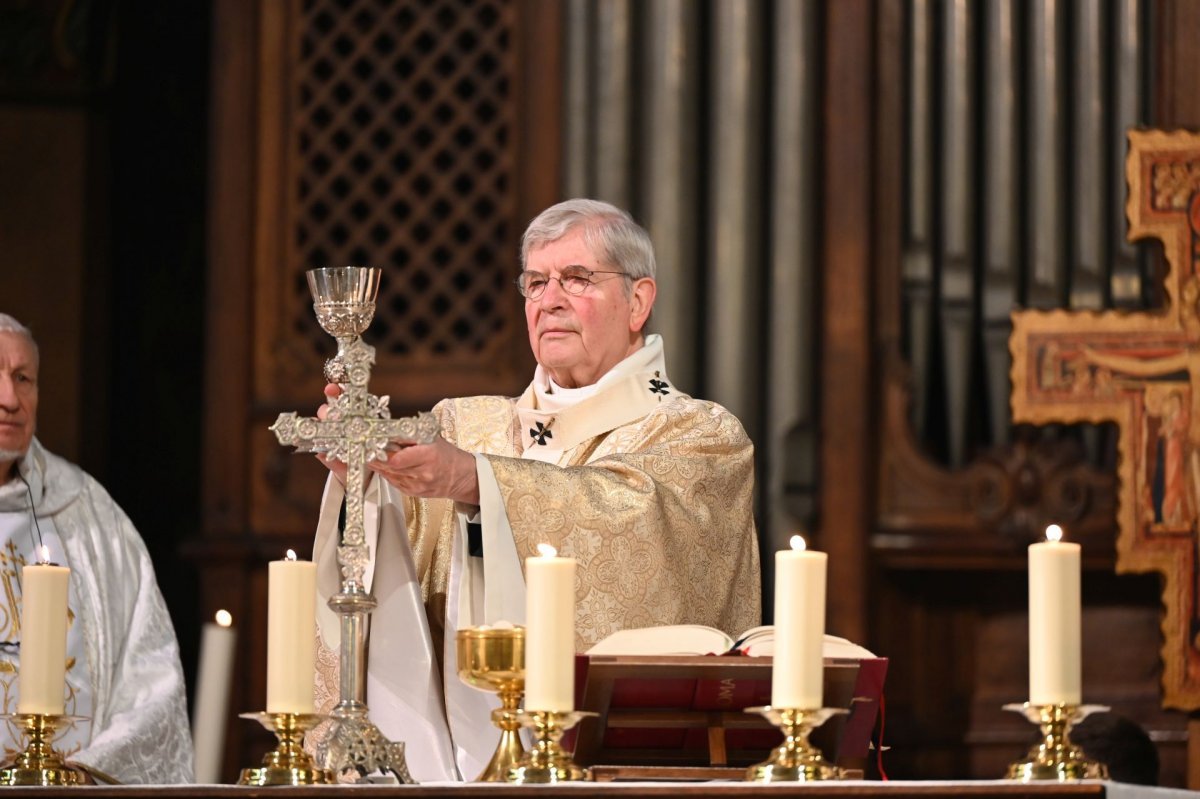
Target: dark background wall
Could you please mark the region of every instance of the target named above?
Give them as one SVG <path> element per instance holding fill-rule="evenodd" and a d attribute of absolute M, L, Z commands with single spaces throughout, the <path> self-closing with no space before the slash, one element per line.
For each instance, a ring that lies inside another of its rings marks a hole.
<path fill-rule="evenodd" d="M 185 668 L 190 676 L 197 658 L 196 579 L 194 565 L 181 558 L 182 543 L 198 534 L 201 459 L 203 446 L 201 419 L 206 258 L 205 220 L 211 6 L 207 2 L 186 1 L 169 3 L 139 2 L 118 3 L 116 16 L 117 52 L 113 83 L 112 142 L 111 404 L 109 410 L 109 487 L 143 532 L 159 573 L 160 583 L 178 629 Z"/>
<path fill-rule="evenodd" d="M 6 253 L 0 268 L 0 309 L 30 325 L 39 341 L 43 360 L 39 436 L 49 448 L 77 462 L 99 479 L 131 517 L 148 544 L 180 639 L 185 669 L 191 675 L 197 655 L 196 582 L 194 565 L 181 558 L 181 543 L 198 534 L 202 431 L 200 425 L 206 260 L 205 221 L 211 4 L 192 0 L 166 3 L 132 0 L 122 2 L 0 3 L 0 218 L 0 248 Z"/>

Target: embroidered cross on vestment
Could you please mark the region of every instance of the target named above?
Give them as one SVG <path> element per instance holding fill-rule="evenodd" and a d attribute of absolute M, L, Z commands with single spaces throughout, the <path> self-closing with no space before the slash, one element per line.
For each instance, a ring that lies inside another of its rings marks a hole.
<path fill-rule="evenodd" d="M 655 377 L 649 380 L 650 387 L 649 390 L 652 393 L 659 394 L 659 400 L 661 401 L 662 396 L 669 394 L 669 383 L 660 379 L 660 372 L 656 370 Z"/>
<path fill-rule="evenodd" d="M 547 445 L 546 439 L 554 437 L 549 427 L 553 422 L 553 418 L 549 424 L 543 425 L 543 422 L 535 422 L 536 428 L 530 428 L 529 433 L 534 442 L 543 446 Z"/>

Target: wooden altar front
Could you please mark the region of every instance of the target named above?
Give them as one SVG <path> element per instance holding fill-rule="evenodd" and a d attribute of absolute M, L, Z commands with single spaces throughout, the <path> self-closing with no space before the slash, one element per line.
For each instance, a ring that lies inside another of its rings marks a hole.
<path fill-rule="evenodd" d="M 883 797 L 887 799 L 941 799 L 945 797 L 966 797 L 1006 799 L 1046 799 L 1061 797 L 1085 797 L 1092 799 L 1122 799 L 1130 796 L 1131 785 L 1113 791 L 1113 783 L 1091 782 L 1040 784 L 1025 784 L 1010 782 L 843 782 L 761 785 L 725 782 L 695 783 L 640 783 L 583 783 L 525 786 L 489 784 L 394 786 L 331 786 L 254 788 L 216 785 L 154 787 L 154 794 L 165 799 L 308 799 L 317 793 L 324 797 L 386 799 L 464 799 L 478 796 L 551 799 L 589 795 L 602 795 L 618 799 L 625 797 L 684 797 L 688 799 L 727 799 L 762 795 L 768 791 L 772 797 L 803 795 L 807 799 L 824 799 L 828 797 Z M 15 799 L 57 799 L 68 796 L 78 796 L 79 788 L 6 788 L 6 796 Z M 148 787 L 95 787 L 85 789 L 89 799 L 140 799 L 147 794 Z M 1174 792 L 1145 788 L 1146 799 Z"/>

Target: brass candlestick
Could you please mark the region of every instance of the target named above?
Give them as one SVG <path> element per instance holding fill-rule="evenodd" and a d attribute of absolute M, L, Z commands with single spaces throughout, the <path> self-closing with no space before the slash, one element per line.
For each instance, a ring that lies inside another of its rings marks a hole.
<path fill-rule="evenodd" d="M 257 721 L 276 734 L 279 741 L 278 747 L 264 757 L 262 767 L 242 769 L 238 785 L 265 786 L 330 784 L 335 781 L 331 772 L 317 767 L 311 757 L 303 750 L 303 741 L 305 732 L 323 721 L 325 717 L 313 714 L 275 713 L 262 712 L 240 714 L 240 717 Z"/>
<path fill-rule="evenodd" d="M 542 784 L 573 781 L 586 781 L 591 779 L 590 771 L 577 766 L 561 745 L 561 739 L 565 731 L 576 725 L 583 718 L 598 714 L 582 711 L 525 711 L 516 715 L 522 725 L 532 728 L 535 740 L 532 750 L 525 754 L 517 766 L 509 770 L 505 781 L 512 783 L 531 784 Z"/>
<path fill-rule="evenodd" d="M 769 706 L 747 708 L 745 712 L 757 712 L 781 729 L 785 740 L 774 749 L 768 759 L 747 769 L 745 780 L 756 782 L 799 782 L 840 779 L 841 769 L 825 760 L 820 751 L 809 742 L 809 734 L 835 715 L 847 713 L 846 709 L 838 708 L 802 709 L 776 708 Z"/>
<path fill-rule="evenodd" d="M 519 707 L 524 685 L 524 627 L 504 628 L 471 628 L 458 630 L 456 639 L 458 676 L 466 683 L 481 690 L 498 693 L 502 706 L 491 713 L 492 721 L 501 731 L 499 743 L 489 762 L 477 778 L 475 782 L 504 782 L 511 770 L 517 767 L 526 753 L 518 732 L 520 728 Z"/>
<path fill-rule="evenodd" d="M 81 718 L 74 716 L 18 713 L 4 717 L 14 720 L 19 727 L 26 741 L 26 748 L 14 761 L 0 769 L 0 786 L 69 786 L 90 784 L 94 781 L 85 770 L 67 764 L 61 755 L 53 749 L 52 743 L 56 730 L 64 723 Z"/>
<path fill-rule="evenodd" d="M 1038 705 L 1026 703 L 1004 705 L 1004 709 L 1023 714 L 1029 721 L 1040 726 L 1043 739 L 1031 748 L 1025 760 L 1011 763 L 1005 776 L 1009 779 L 1027 782 L 1038 780 L 1108 779 L 1107 765 L 1088 760 L 1080 748 L 1071 743 L 1069 736 L 1070 728 L 1094 712 L 1110 710 L 1107 706 L 1094 705 L 1050 704 Z"/>

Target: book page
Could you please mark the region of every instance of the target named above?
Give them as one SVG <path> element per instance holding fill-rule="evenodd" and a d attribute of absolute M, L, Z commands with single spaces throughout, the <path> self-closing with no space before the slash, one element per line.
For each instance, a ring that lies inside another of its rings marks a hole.
<path fill-rule="evenodd" d="M 622 630 L 608 636 L 590 648 L 586 654 L 603 655 L 691 655 L 722 654 L 730 650 L 734 641 L 721 630 L 703 625 L 668 625 L 664 626 Z"/>
<path fill-rule="evenodd" d="M 736 641 L 719 629 L 702 625 L 668 625 L 664 626 L 630 629 L 616 632 L 594 645 L 586 654 L 605 655 L 720 655 L 736 650 L 747 656 L 772 656 L 774 651 L 774 628 L 770 625 L 759 626 L 746 631 Z M 876 657 L 869 650 L 844 638 L 826 634 L 823 643 L 824 658 L 861 659 Z"/>

